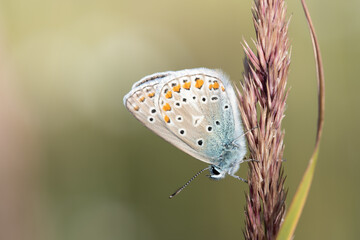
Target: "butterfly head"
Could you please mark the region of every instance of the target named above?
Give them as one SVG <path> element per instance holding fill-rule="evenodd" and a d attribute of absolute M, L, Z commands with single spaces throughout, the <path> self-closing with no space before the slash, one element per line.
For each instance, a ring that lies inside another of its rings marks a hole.
<path fill-rule="evenodd" d="M 210 178 L 215 180 L 219 180 L 225 177 L 226 173 L 226 171 L 225 171 L 219 167 L 214 165 L 211 165 L 209 170 L 210 172 L 210 176 L 209 176 Z"/>

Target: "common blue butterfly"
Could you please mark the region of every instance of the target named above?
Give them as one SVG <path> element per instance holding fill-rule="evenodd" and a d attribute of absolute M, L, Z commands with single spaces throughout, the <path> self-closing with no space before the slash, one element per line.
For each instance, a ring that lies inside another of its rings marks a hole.
<path fill-rule="evenodd" d="M 246 153 L 246 142 L 238 107 L 238 100 L 234 89 L 227 76 L 220 71 L 204 68 L 198 68 L 178 71 L 172 71 L 157 73 L 144 77 L 133 85 L 131 90 L 124 98 L 124 105 L 138 120 L 151 130 L 186 153 L 211 165 L 196 174 L 192 179 L 170 197 L 174 196 L 184 188 L 197 176 L 205 170 L 209 169 L 211 179 L 223 179 L 227 174 L 245 182 L 247 181 L 235 175 L 238 170 Z"/>

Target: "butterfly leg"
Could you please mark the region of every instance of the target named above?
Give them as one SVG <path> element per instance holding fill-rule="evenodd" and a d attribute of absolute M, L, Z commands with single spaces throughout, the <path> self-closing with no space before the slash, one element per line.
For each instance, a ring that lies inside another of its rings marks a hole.
<path fill-rule="evenodd" d="M 244 159 L 246 160 L 242 161 L 242 163 L 247 162 L 253 162 L 251 161 L 257 162 L 261 162 L 259 160 L 253 159 Z M 288 160 L 284 159 L 281 159 L 281 162 L 285 162 Z"/>
<path fill-rule="evenodd" d="M 256 162 L 261 162 L 259 160 L 253 159 L 246 159 L 242 162 L 253 162 L 251 161 Z"/>
<path fill-rule="evenodd" d="M 255 127 L 254 127 L 248 130 L 239 136 L 234 139 L 232 143 L 233 145 L 238 146 L 235 142 L 240 138 L 244 136 L 248 133 L 257 128 L 259 127 L 257 126 Z"/>
<path fill-rule="evenodd" d="M 231 176 L 246 183 L 248 183 L 248 181 L 247 180 L 240 177 L 236 175 L 229 175 Z"/>

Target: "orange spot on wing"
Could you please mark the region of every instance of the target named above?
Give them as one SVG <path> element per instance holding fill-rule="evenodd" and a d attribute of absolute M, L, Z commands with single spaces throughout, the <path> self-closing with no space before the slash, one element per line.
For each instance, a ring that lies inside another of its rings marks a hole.
<path fill-rule="evenodd" d="M 209 87 L 210 91 L 213 87 L 213 84 L 210 84 Z"/>
<path fill-rule="evenodd" d="M 166 111 L 170 111 L 171 109 L 170 105 L 167 103 L 163 106 L 163 110 Z"/>
<path fill-rule="evenodd" d="M 225 89 L 222 85 L 221 87 L 221 88 L 224 93 Z"/>
<path fill-rule="evenodd" d="M 187 82 L 183 84 L 183 88 L 187 89 L 188 90 L 189 90 L 191 86 L 191 82 Z"/>
<path fill-rule="evenodd" d="M 219 83 L 218 82 L 214 82 L 213 87 L 214 89 L 218 89 L 219 87 Z"/>
<path fill-rule="evenodd" d="M 173 86 L 173 91 L 178 92 L 180 92 L 181 87 L 182 86 L 178 85 L 174 87 Z"/>
<path fill-rule="evenodd" d="M 201 79 L 197 79 L 195 80 L 196 82 L 195 87 L 199 89 L 201 89 L 202 85 L 203 87 L 204 81 Z"/>
<path fill-rule="evenodd" d="M 134 109 L 136 111 L 140 110 L 139 109 L 139 106 L 135 106 Z"/>
<path fill-rule="evenodd" d="M 151 98 L 154 97 L 155 93 L 150 93 L 147 95 Z"/>
<path fill-rule="evenodd" d="M 139 99 L 140 102 L 144 102 L 145 101 L 145 97 L 144 96 Z"/>
<path fill-rule="evenodd" d="M 170 118 L 166 115 L 164 117 L 165 122 L 168 123 L 170 122 Z"/>
<path fill-rule="evenodd" d="M 169 99 L 170 98 L 172 97 L 172 92 L 170 91 L 168 91 L 165 96 L 165 97 Z"/>

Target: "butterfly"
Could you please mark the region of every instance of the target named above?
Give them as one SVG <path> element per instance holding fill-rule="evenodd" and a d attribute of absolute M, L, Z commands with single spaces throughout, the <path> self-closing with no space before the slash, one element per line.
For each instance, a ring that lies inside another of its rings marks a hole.
<path fill-rule="evenodd" d="M 123 101 L 125 106 L 141 123 L 167 141 L 188 154 L 211 165 L 201 170 L 182 187 L 177 190 L 170 198 L 176 195 L 181 191 L 196 177 L 205 170 L 209 170 L 211 179 L 221 179 L 229 175 L 245 182 L 247 181 L 235 175 L 244 159 L 246 152 L 246 142 L 239 110 L 237 95 L 228 77 L 222 71 L 203 68 L 197 68 L 177 71 L 172 71 L 157 73 L 144 77 L 133 85 L 131 91 L 125 95 Z"/>

